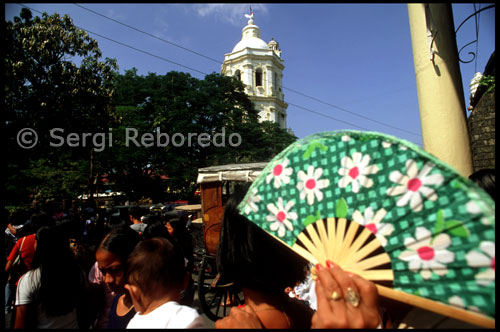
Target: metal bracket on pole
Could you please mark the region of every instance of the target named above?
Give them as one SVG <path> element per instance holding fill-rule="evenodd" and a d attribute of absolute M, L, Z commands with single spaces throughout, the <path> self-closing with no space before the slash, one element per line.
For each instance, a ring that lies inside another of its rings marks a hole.
<path fill-rule="evenodd" d="M 438 52 L 433 48 L 433 44 L 437 35 L 438 31 L 432 17 L 430 10 L 430 4 L 426 2 L 425 7 L 426 24 L 427 30 L 427 35 L 429 46 L 430 57 L 430 61 L 434 61 L 434 55 Z"/>

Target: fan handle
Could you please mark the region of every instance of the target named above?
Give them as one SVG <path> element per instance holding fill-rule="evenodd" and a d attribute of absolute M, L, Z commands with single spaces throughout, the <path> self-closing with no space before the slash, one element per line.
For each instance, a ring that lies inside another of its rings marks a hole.
<path fill-rule="evenodd" d="M 445 304 L 421 297 L 396 290 L 382 285 L 376 284 L 379 296 L 395 300 L 401 302 L 427 310 L 446 316 L 473 324 L 486 328 L 493 329 L 495 328 L 495 320 L 491 318 L 478 313 Z"/>

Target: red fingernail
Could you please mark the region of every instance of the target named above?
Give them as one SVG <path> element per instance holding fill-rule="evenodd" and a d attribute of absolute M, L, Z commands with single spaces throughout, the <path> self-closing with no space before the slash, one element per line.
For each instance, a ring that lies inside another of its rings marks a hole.
<path fill-rule="evenodd" d="M 242 308 L 242 305 L 238 305 L 237 308 L 240 309 Z"/>
<path fill-rule="evenodd" d="M 324 268 L 321 264 L 317 263 L 319 264 L 316 264 L 316 270 L 320 270 Z"/>
<path fill-rule="evenodd" d="M 243 304 L 242 303 L 241 308 L 244 308 L 245 306 L 245 304 Z"/>
<path fill-rule="evenodd" d="M 326 264 L 328 268 L 332 268 L 336 266 L 335 265 L 332 261 L 328 260 L 327 259 Z"/>

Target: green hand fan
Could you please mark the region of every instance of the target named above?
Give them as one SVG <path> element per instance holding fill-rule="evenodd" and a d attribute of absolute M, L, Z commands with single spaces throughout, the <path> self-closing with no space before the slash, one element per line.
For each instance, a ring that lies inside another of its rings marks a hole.
<path fill-rule="evenodd" d="M 371 132 L 337 131 L 311 135 L 292 144 L 273 159 L 253 183 L 239 206 L 239 211 L 252 222 L 314 264 L 331 260 L 347 271 L 358 274 L 376 283 L 380 295 L 486 327 L 494 327 L 495 305 L 495 204 L 488 194 L 471 181 L 459 175 L 457 171 L 411 143 L 387 135 Z"/>

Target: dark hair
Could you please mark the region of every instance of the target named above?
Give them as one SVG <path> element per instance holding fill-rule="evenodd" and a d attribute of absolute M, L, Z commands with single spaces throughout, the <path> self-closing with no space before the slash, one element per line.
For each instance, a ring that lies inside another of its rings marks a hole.
<path fill-rule="evenodd" d="M 51 217 L 45 213 L 41 212 L 43 213 L 37 213 L 33 214 L 30 218 L 29 229 L 31 233 L 31 234 L 35 233 L 41 228 L 45 226 L 50 226 L 54 225 L 54 223 Z"/>
<path fill-rule="evenodd" d="M 187 221 L 187 215 L 176 218 L 170 219 L 168 222 L 173 229 L 173 233 L 172 236 L 179 245 L 180 245 L 183 252 L 184 256 L 188 261 L 186 266 L 187 270 L 191 272 L 194 267 L 194 256 L 193 239 L 192 235 L 188 232 L 186 227 Z"/>
<path fill-rule="evenodd" d="M 164 224 L 164 221 L 162 217 L 158 215 L 149 215 L 148 218 L 148 225 L 155 224 L 155 223 L 159 223 Z"/>
<path fill-rule="evenodd" d="M 49 316 L 58 316 L 66 314 L 72 311 L 77 305 L 85 285 L 85 277 L 82 270 L 78 265 L 71 251 L 68 237 L 56 226 L 44 226 L 39 229 L 36 234 L 37 245 L 33 260 L 31 269 L 40 268 L 41 278 L 37 294 L 37 298 L 43 309 Z M 33 279 L 34 284 L 35 286 L 35 279 Z"/>
<path fill-rule="evenodd" d="M 128 214 L 130 215 L 134 218 L 140 220 L 143 213 L 142 209 L 139 207 L 134 206 L 129 209 Z"/>
<path fill-rule="evenodd" d="M 168 290 L 177 289 L 181 290 L 185 275 L 184 258 L 179 247 L 165 238 L 159 237 L 141 241 L 129 256 L 128 261 L 127 277 L 128 283 L 136 285 L 144 295 L 153 298 L 164 295 Z"/>
<path fill-rule="evenodd" d="M 29 218 L 28 216 L 29 216 L 28 212 L 23 210 L 19 210 L 12 212 L 12 213 L 8 218 L 8 222 L 12 224 L 13 225 L 24 225 Z"/>
<path fill-rule="evenodd" d="M 162 220 L 161 219 L 159 220 L 155 220 L 146 227 L 142 235 L 143 239 L 148 240 L 146 239 L 151 239 L 155 237 L 162 237 L 168 239 L 169 241 L 173 241 L 173 238 L 168 231 L 164 224 Z"/>
<path fill-rule="evenodd" d="M 469 179 L 473 181 L 477 184 L 490 195 L 493 200 L 495 200 L 496 195 L 495 194 L 495 169 L 482 169 L 478 171 L 477 171 L 469 176 Z"/>
<path fill-rule="evenodd" d="M 106 235 L 99 246 L 99 248 L 110 252 L 118 256 L 120 260 L 125 271 L 128 257 L 135 247 L 141 240 L 140 235 L 135 231 L 128 225 L 114 228 Z"/>
<path fill-rule="evenodd" d="M 111 215 L 109 218 L 108 227 L 112 229 L 114 228 L 126 226 L 130 225 L 130 221 L 125 220 L 120 216 Z"/>
<path fill-rule="evenodd" d="M 179 218 L 179 213 L 178 213 L 175 211 L 167 211 L 169 212 L 165 212 L 163 215 L 164 220 L 169 221 L 172 219 Z"/>
<path fill-rule="evenodd" d="M 280 243 L 239 213 L 237 207 L 243 198 L 245 191 L 238 191 L 227 201 L 222 221 L 219 245 L 217 253 L 217 269 L 226 282 L 232 281 L 236 282 L 242 287 L 260 291 L 280 293 L 287 287 L 294 287 L 297 282 L 302 282 L 305 277 L 304 272 L 309 262 L 298 255 L 284 245 Z"/>

